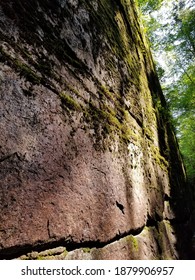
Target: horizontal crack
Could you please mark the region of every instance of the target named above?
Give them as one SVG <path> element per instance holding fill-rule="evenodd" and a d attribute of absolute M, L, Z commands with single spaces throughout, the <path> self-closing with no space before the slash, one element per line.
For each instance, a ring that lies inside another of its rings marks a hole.
<path fill-rule="evenodd" d="M 58 239 L 60 240 L 55 240 L 45 243 L 38 243 L 34 245 L 27 244 L 22 246 L 14 246 L 9 248 L 3 249 L 0 252 L 0 259 L 12 259 L 20 257 L 21 255 L 25 255 L 33 251 L 41 252 L 42 251 L 49 249 L 53 249 L 53 248 L 62 246 L 65 247 L 68 252 L 85 247 L 90 248 L 101 248 L 112 243 L 116 241 L 119 241 L 120 239 L 130 235 L 137 235 L 141 233 L 145 226 L 144 224 L 142 227 L 136 229 L 132 229 L 127 232 L 122 233 L 118 234 L 113 238 L 107 241 L 103 242 L 99 240 L 93 241 L 86 241 L 76 242 L 70 238 L 68 241 L 64 238 Z"/>
<path fill-rule="evenodd" d="M 62 238 L 58 240 L 50 240 L 49 242 L 45 243 L 40 242 L 33 245 L 28 244 L 21 246 L 14 246 L 9 248 L 5 248 L 0 250 L 0 259 L 11 259 L 18 258 L 22 255 L 27 255 L 27 254 L 32 252 L 33 251 L 39 252 L 50 249 L 53 249 L 57 247 L 62 247 L 60 246 L 66 247 L 67 252 L 70 252 L 77 249 L 86 248 L 86 247 L 91 249 L 94 248 L 102 248 L 110 244 L 128 236 L 131 235 L 135 236 L 141 234 L 145 227 L 154 227 L 158 228 L 158 223 L 164 221 L 162 220 L 154 220 L 150 217 L 149 216 L 149 220 L 142 226 L 136 229 L 130 229 L 129 231 L 122 233 L 118 234 L 114 237 L 107 241 L 103 242 L 99 240 L 93 241 L 87 241 L 75 242 L 71 237 L 69 238 Z"/>

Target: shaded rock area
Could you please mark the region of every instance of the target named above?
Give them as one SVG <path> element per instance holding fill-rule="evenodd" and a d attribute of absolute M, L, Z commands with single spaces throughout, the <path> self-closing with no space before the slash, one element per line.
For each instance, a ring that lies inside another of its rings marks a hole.
<path fill-rule="evenodd" d="M 76 0 L 47 0 L 11 1 L 1 0 L 0 5 L 0 173 L 0 258 L 5 259 L 17 258 L 26 259 L 174 259 L 187 258 L 184 244 L 188 237 L 187 226 L 191 209 L 190 192 L 185 183 L 185 173 L 174 134 L 170 124 L 165 101 L 155 71 L 151 55 L 139 23 L 139 16 L 133 0 L 111 0 L 88 1 Z"/>

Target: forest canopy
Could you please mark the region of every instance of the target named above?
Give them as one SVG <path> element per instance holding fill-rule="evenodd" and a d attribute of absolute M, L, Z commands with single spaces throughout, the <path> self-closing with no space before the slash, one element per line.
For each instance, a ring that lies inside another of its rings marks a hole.
<path fill-rule="evenodd" d="M 162 88 L 168 104 L 169 109 L 171 113 L 173 122 L 181 151 L 187 171 L 188 178 L 191 183 L 195 183 L 195 5 L 194 0 L 139 0 L 138 1 L 142 14 L 142 19 L 147 35 L 148 35 L 156 64 L 157 71 L 160 79 Z"/>

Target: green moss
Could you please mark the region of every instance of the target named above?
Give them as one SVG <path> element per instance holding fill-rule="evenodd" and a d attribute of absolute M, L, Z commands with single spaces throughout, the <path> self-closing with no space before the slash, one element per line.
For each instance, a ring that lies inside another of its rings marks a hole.
<path fill-rule="evenodd" d="M 61 99 L 63 107 L 72 111 L 82 111 L 88 123 L 94 126 L 97 132 L 105 135 L 112 134 L 113 137 L 117 133 L 123 141 L 127 142 L 131 140 L 137 143 L 141 142 L 140 135 L 135 133 L 128 115 L 123 98 L 124 97 L 132 101 L 131 108 L 136 108 L 140 106 L 134 100 L 137 94 L 143 79 L 147 83 L 145 72 L 141 73 L 141 64 L 139 60 L 138 47 L 143 45 L 140 35 L 138 24 L 135 18 L 133 4 L 125 0 L 120 1 L 100 0 L 98 2 L 97 11 L 93 6 L 93 1 L 87 1 L 81 0 L 80 2 L 89 14 L 89 24 L 85 28 L 90 31 L 91 36 L 93 40 L 93 49 L 92 49 L 94 61 L 100 54 L 99 50 L 106 61 L 105 66 L 107 70 L 111 70 L 112 77 L 115 78 L 113 74 L 116 74 L 116 85 L 120 85 L 119 93 L 113 92 L 107 85 L 102 85 L 99 81 L 95 81 L 99 94 L 103 102 L 99 103 L 99 107 L 96 105 L 91 105 L 84 109 L 73 97 L 83 98 L 75 88 L 67 82 L 59 79 L 67 92 L 63 91 L 59 95 Z M 44 33 L 44 42 L 38 42 L 39 40 L 35 33 L 32 33 L 30 40 L 36 42 L 37 46 L 43 46 L 51 56 L 55 55 L 58 60 L 67 66 L 71 72 L 78 80 L 77 70 L 81 71 L 86 75 L 91 74 L 86 65 L 66 40 L 60 38 L 61 23 L 54 26 L 50 21 L 42 20 L 40 26 Z M 27 50 L 23 51 L 23 57 L 29 59 L 28 63 L 33 65 L 33 69 L 36 69 L 41 72 L 41 77 L 27 65 L 13 58 L 7 56 L 8 59 L 24 77 L 36 84 L 42 83 L 45 86 L 51 85 L 50 79 L 45 78 L 48 76 L 54 80 L 54 77 L 52 60 L 48 61 L 44 55 L 39 53 L 40 48 L 37 48 L 37 54 L 34 49 L 33 56 Z M 58 16 L 70 20 L 72 15 L 68 8 L 61 10 Z M 152 131 L 149 124 L 143 131 L 152 139 Z M 24 26 L 25 30 L 30 28 L 34 29 L 30 20 L 27 26 Z M 35 54 L 38 56 L 37 62 L 33 61 Z M 101 42 L 104 42 L 104 48 L 101 48 Z M 51 89 L 54 90 L 55 86 L 52 83 Z M 30 95 L 29 90 L 24 93 Z M 74 66 L 70 68 L 67 64 Z M 128 69 L 129 73 L 124 74 Z M 132 87 L 137 92 L 132 91 Z"/>
<path fill-rule="evenodd" d="M 81 107 L 74 99 L 64 92 L 61 92 L 60 95 L 61 100 L 63 105 L 67 108 L 74 111 L 81 111 Z"/>
<path fill-rule="evenodd" d="M 109 114 L 110 114 L 115 117 L 116 117 L 116 109 L 111 107 L 108 105 L 106 107 L 107 111 L 108 109 Z"/>
<path fill-rule="evenodd" d="M 139 136 L 131 129 L 125 125 L 122 127 L 122 137 L 125 141 L 129 141 L 132 140 L 136 142 L 138 142 L 139 138 Z"/>
<path fill-rule="evenodd" d="M 64 81 L 65 85 L 69 91 L 70 91 L 79 97 L 81 97 L 81 96 L 78 90 L 77 90 L 71 85 Z"/>
<path fill-rule="evenodd" d="M 108 140 L 107 136 L 109 135 L 109 139 L 112 140 L 118 135 L 122 138 L 122 131 L 123 125 L 122 121 L 118 119 L 117 113 L 116 109 L 104 104 L 101 104 L 101 108 L 97 108 L 95 104 L 91 102 L 90 101 L 89 106 L 89 107 L 85 109 L 84 112 L 85 122 L 91 125 L 96 132 L 96 135 L 97 143 L 102 140 L 107 138 Z M 108 143 L 104 143 L 107 146 Z M 104 141 L 101 143 L 103 144 Z"/>
<path fill-rule="evenodd" d="M 170 246 L 168 246 L 167 241 L 167 231 L 165 226 L 164 221 L 158 223 L 158 232 L 157 236 L 159 245 L 161 249 L 162 253 L 160 257 L 163 260 L 169 260 L 173 259 L 173 253 L 174 255 L 173 248 Z"/>
<path fill-rule="evenodd" d="M 20 76 L 21 75 L 34 84 L 40 84 L 41 80 L 41 77 L 37 75 L 35 71 L 31 69 L 28 65 L 23 63 L 18 59 L 14 58 L 10 55 L 1 47 L 0 50 L 0 61 L 5 62 L 11 67 L 15 68 L 16 71 L 20 72 Z"/>
<path fill-rule="evenodd" d="M 64 258 L 68 255 L 69 252 L 65 249 L 63 253 L 62 254 Z"/>
<path fill-rule="evenodd" d="M 100 89 L 103 94 L 104 95 L 109 99 L 114 100 L 112 93 L 104 86 L 102 85 L 100 85 Z"/>
<path fill-rule="evenodd" d="M 139 246 L 137 238 L 132 235 L 130 235 L 125 238 L 127 243 L 128 243 L 132 246 L 132 250 L 137 251 L 139 250 Z"/>
<path fill-rule="evenodd" d="M 28 80 L 34 84 L 40 84 L 41 80 L 41 76 L 40 78 L 28 65 L 22 63 L 18 60 L 14 59 L 13 63 L 14 63 L 16 67 L 20 72 L 20 74 L 26 78 Z"/>
<path fill-rule="evenodd" d="M 89 247 L 85 248 L 82 248 L 83 252 L 86 253 L 90 253 L 91 252 L 91 248 L 87 248 Z"/>
<path fill-rule="evenodd" d="M 156 162 L 163 170 L 167 170 L 167 169 L 169 165 L 168 161 L 162 156 L 161 157 L 160 152 L 158 148 L 159 147 L 157 147 L 150 143 L 150 150 L 152 157 Z"/>
<path fill-rule="evenodd" d="M 143 132 L 151 141 L 154 137 L 154 133 L 151 128 L 147 127 L 143 127 Z"/>
<path fill-rule="evenodd" d="M 22 48 L 20 49 L 24 56 L 29 59 L 32 60 L 32 55 L 29 51 Z"/>
<path fill-rule="evenodd" d="M 144 232 L 149 233 L 150 231 L 150 227 L 146 226 L 144 228 Z"/>
<path fill-rule="evenodd" d="M 95 104 L 91 102 L 88 109 L 84 111 L 84 113 L 85 119 L 87 123 L 93 124 L 94 129 L 99 133 L 102 131 L 104 137 L 106 137 L 109 133 L 110 139 L 114 139 L 117 134 L 123 142 L 128 143 L 132 141 L 136 143 L 136 145 L 141 146 L 142 144 L 142 138 L 140 134 L 141 133 L 136 133 L 136 128 L 132 127 L 131 119 L 129 114 L 128 111 L 121 107 L 119 103 L 114 103 L 116 104 L 112 107 L 101 103 L 101 108 L 97 108 Z"/>
<path fill-rule="evenodd" d="M 37 260 L 46 260 L 46 257 L 40 256 L 39 257 L 38 255 Z"/>
<path fill-rule="evenodd" d="M 106 119 L 108 120 L 109 124 L 115 127 L 120 130 L 121 130 L 122 126 L 118 119 L 114 116 L 111 114 L 107 112 L 105 112 Z"/>

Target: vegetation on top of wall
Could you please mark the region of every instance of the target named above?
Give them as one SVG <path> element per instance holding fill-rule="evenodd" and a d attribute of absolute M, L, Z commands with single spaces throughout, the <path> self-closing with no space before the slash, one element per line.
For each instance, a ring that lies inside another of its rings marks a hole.
<path fill-rule="evenodd" d="M 142 18 L 145 25 L 145 28 L 150 39 L 150 44 L 153 50 L 159 76 L 162 85 L 163 91 L 167 101 L 169 109 L 172 115 L 173 116 L 168 118 L 173 122 L 175 132 L 176 132 L 180 148 L 186 167 L 189 183 L 193 186 L 195 179 L 195 140 L 195 131 L 194 126 L 195 122 L 194 111 L 195 106 L 194 102 L 195 98 L 195 45 L 194 47 L 195 35 L 194 29 L 195 21 L 195 13 L 194 0 L 184 1 L 185 0 L 175 1 L 159 0 L 155 1 L 151 0 L 137 0 L 144 16 Z"/>

